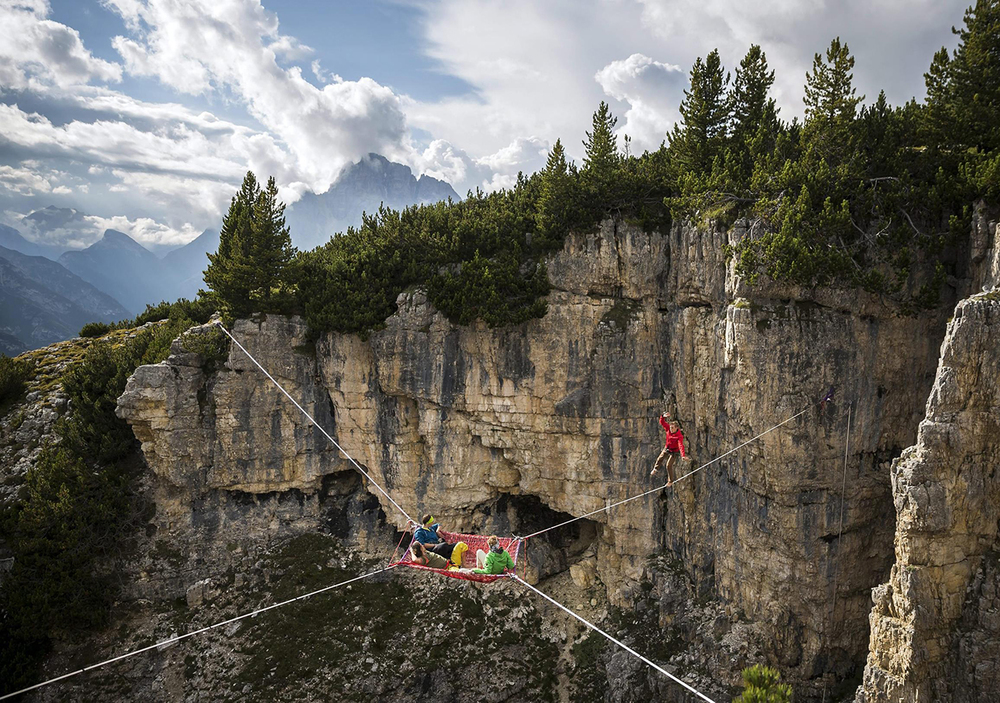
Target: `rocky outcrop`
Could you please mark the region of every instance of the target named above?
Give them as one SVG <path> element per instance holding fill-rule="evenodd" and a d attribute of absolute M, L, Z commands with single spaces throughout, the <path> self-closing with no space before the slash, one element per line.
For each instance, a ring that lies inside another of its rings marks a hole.
<path fill-rule="evenodd" d="M 896 559 L 889 581 L 874 590 L 871 617 L 871 649 L 858 701 L 983 701 L 995 697 L 1000 688 L 1000 670 L 995 657 L 1000 648 L 1000 572 L 998 568 L 1000 516 L 1000 483 L 996 482 L 1000 461 L 1000 330 L 1000 294 L 979 294 L 959 304 L 943 345 L 940 364 L 917 440 L 892 467 L 892 480 L 897 519 L 895 542 Z"/>
<path fill-rule="evenodd" d="M 117 414 L 128 419 L 154 472 L 177 488 L 197 497 L 214 490 L 258 494 L 296 489 L 317 492 L 323 475 L 328 473 L 336 451 L 276 387 L 265 380 L 247 356 L 237 350 L 230 354 L 224 369 L 215 372 L 201 355 L 187 351 L 182 340 L 176 340 L 165 363 L 138 367 L 119 403 Z M 301 321 L 273 317 L 262 335 L 259 325 L 241 320 L 233 330 L 253 354 L 324 427 L 330 425 L 330 406 L 322 397 Z M 187 335 L 205 335 L 212 330 L 210 325 L 188 331 Z"/>
<path fill-rule="evenodd" d="M 997 213 L 986 208 L 983 204 L 978 203 L 972 221 L 969 263 L 969 279 L 972 293 L 995 290 L 1000 287 L 1000 240 L 997 236 Z"/>
<path fill-rule="evenodd" d="M 765 655 L 794 681 L 803 699 L 854 673 L 866 650 L 868 591 L 883 579 L 891 559 L 893 526 L 888 468 L 903 446 L 911 445 L 933 377 L 944 321 L 940 314 L 906 315 L 879 300 L 850 292 L 801 290 L 772 285 L 749 291 L 725 264 L 724 246 L 753 231 L 705 231 L 679 224 L 666 234 L 608 221 L 593 233 L 573 235 L 547 265 L 554 285 L 546 317 L 503 330 L 452 325 L 416 291 L 400 296 L 399 311 L 365 341 L 353 335 L 328 334 L 309 350 L 302 321 L 272 317 L 237 323 L 233 333 L 412 516 L 430 510 L 451 529 L 527 533 L 655 486 L 648 475 L 663 438 L 655 417 L 667 406 L 682 422 L 694 461 L 681 470 L 697 467 L 797 414 L 803 414 L 661 494 L 654 494 L 531 541 L 532 578 L 543 577 L 587 558 L 587 581 L 603 584 L 612 603 L 627 606 L 631 585 L 656 578 L 648 558 L 659 551 L 675 554 L 695 591 L 721 598 L 731 623 L 755 621 L 770 648 Z M 243 536 L 293 531 L 331 519 L 323 499 L 326 484 L 351 468 L 236 349 L 221 368 L 210 374 L 199 359 L 179 353 L 163 364 L 138 370 L 120 401 L 120 414 L 133 425 L 160 486 L 157 522 L 164 538 L 192 540 L 197 524 L 230 525 L 229 535 L 243 519 L 258 521 Z M 257 512 L 231 509 L 235 500 L 271 506 L 289 494 L 298 496 L 264 521 Z M 399 528 L 406 519 L 376 493 L 384 517 Z M 829 386 L 837 386 L 835 402 L 820 409 L 816 402 Z M 848 408 L 853 418 L 844 475 Z M 738 671 L 721 671 L 730 682 Z"/>
<path fill-rule="evenodd" d="M 353 536 L 362 546 L 366 540 L 392 539 L 378 530 L 378 504 L 358 503 L 360 483 L 346 461 L 278 389 L 267 381 L 244 353 L 232 348 L 223 365 L 185 349 L 186 340 L 221 334 L 210 325 L 193 328 L 172 344 L 170 357 L 162 363 L 137 368 L 119 402 L 117 414 L 129 420 L 151 471 L 145 491 L 156 507 L 153 549 L 141 578 L 129 584 L 134 597 L 175 597 L 209 574 L 252 569 L 262 553 L 284 539 L 323 528 L 341 537 Z M 304 324 L 299 320 L 271 317 L 264 326 L 247 320 L 235 323 L 234 332 L 250 351 L 322 426 L 331 427 L 331 406 L 320 381 Z M 157 556 L 169 555 L 170 569 L 155 569 Z"/>
<path fill-rule="evenodd" d="M 992 699 L 1000 688 L 1000 671 L 994 659 L 1000 645 L 1000 628 L 995 617 L 998 610 L 1000 495 L 994 476 L 1000 463 L 999 398 L 997 376 L 1000 353 L 996 343 L 1000 321 L 1000 252 L 995 215 L 979 204 L 974 215 L 969 248 L 969 276 L 963 289 L 974 294 L 959 304 L 948 327 L 935 380 L 917 440 L 892 467 L 892 485 L 896 510 L 895 559 L 888 582 L 873 589 L 870 648 L 862 686 L 858 689 L 857 702 L 912 700 L 978 701 Z"/>

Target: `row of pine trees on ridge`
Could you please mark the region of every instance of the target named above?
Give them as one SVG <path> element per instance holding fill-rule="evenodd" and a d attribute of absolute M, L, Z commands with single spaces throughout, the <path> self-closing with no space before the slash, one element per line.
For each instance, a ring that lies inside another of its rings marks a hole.
<path fill-rule="evenodd" d="M 752 45 L 732 74 L 723 66 L 717 49 L 694 63 L 680 109 L 681 118 L 658 150 L 634 156 L 619 146 L 615 117 L 603 101 L 594 115 L 581 166 L 571 163 L 560 140 L 553 146 L 544 169 L 494 193 L 472 192 L 463 200 L 365 214 L 363 223 L 310 252 L 293 251 L 273 179 L 263 189 L 249 173 L 223 222 L 221 243 L 206 272 L 206 282 L 229 316 L 253 312 L 302 312 L 316 335 L 330 330 L 368 333 L 394 312 L 398 293 L 416 285 L 425 289 L 432 304 L 459 324 L 481 319 L 493 328 L 545 315 L 548 280 L 543 257 L 561 246 L 567 232 L 588 230 L 610 215 L 660 230 L 679 220 L 723 228 L 744 217 L 754 230 L 726 252 L 752 284 L 761 275 L 801 286 L 836 285 L 861 288 L 893 299 L 908 312 L 937 305 L 944 280 L 958 265 L 975 202 L 997 203 L 1000 192 L 1000 55 L 1000 3 L 982 0 L 966 11 L 956 51 L 938 50 L 926 74 L 927 99 L 891 107 L 883 92 L 867 104 L 853 85 L 854 56 L 839 37 L 816 56 L 805 80 L 805 121 L 783 121 L 770 91 L 775 77 L 760 46 Z"/>

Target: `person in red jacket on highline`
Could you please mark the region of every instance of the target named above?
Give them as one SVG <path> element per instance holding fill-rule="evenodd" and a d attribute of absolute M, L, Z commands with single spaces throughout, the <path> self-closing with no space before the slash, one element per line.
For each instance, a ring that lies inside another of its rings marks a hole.
<path fill-rule="evenodd" d="M 679 454 L 682 459 L 687 460 L 684 445 L 684 439 L 677 422 L 671 418 L 670 413 L 665 412 L 659 417 L 659 422 L 666 432 L 665 446 L 657 458 L 650 475 L 654 477 L 665 460 L 668 480 L 665 486 L 671 486 L 674 481 L 674 474 L 673 467 Z"/>

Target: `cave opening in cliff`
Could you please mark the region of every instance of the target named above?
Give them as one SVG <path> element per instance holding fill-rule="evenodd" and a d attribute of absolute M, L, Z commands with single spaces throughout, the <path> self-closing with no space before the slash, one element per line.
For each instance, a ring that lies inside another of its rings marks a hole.
<path fill-rule="evenodd" d="M 540 579 L 563 572 L 578 562 L 595 554 L 600 527 L 598 523 L 584 518 L 531 538 L 528 545 L 528 557 L 532 566 L 537 570 Z M 552 509 L 536 496 L 503 494 L 495 502 L 481 508 L 486 517 L 484 527 L 485 531 L 523 535 L 545 529 L 571 519 L 576 516 Z"/>
<path fill-rule="evenodd" d="M 323 531 L 338 538 L 354 542 L 389 543 L 400 538 L 401 533 L 391 526 L 377 496 L 365 489 L 363 478 L 354 471 L 343 471 L 324 476 L 319 496 L 322 510 L 322 527 Z"/>

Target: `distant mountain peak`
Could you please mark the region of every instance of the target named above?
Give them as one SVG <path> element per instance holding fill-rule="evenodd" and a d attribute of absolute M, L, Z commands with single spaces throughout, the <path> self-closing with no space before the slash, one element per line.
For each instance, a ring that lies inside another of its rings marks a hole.
<path fill-rule="evenodd" d="M 412 205 L 429 204 L 449 199 L 460 200 L 459 196 L 448 183 L 426 175 L 416 178 L 409 166 L 394 162 L 377 153 L 369 153 L 357 162 L 347 167 L 328 191 L 322 194 L 307 193 L 287 210 L 286 217 L 294 244 L 305 251 L 324 243 L 332 236 L 352 226 L 360 225 L 362 212 L 374 213 L 382 203 L 387 207 L 398 210 Z"/>
<path fill-rule="evenodd" d="M 18 229 L 0 223 L 0 246 L 2 246 L 29 256 L 44 256 L 54 261 L 67 249 L 62 246 L 33 242 L 24 237 Z"/>
<path fill-rule="evenodd" d="M 43 221 L 47 223 L 56 222 L 61 222 L 78 221 L 84 219 L 84 214 L 74 208 L 63 208 L 52 205 L 33 211 L 22 218 L 22 220 L 31 221 Z"/>
<path fill-rule="evenodd" d="M 129 317 L 131 313 L 117 301 L 55 261 L 39 256 L 33 256 L 0 246 L 0 298 L 3 302 L 0 318 L 0 350 L 34 348 L 76 335 L 83 324 L 94 321 L 111 322 Z M 11 339 L 17 340 L 20 348 L 11 345 Z"/>
<path fill-rule="evenodd" d="M 132 251 L 144 257 L 151 257 L 155 258 L 155 255 L 126 233 L 112 229 L 106 229 L 102 237 L 96 242 L 82 251 L 93 250 L 100 250 L 115 249 Z"/>
<path fill-rule="evenodd" d="M 392 164 L 399 165 L 403 164 L 395 164 L 395 162 L 390 162 L 386 157 L 374 152 L 370 152 L 358 162 L 366 161 L 374 164 L 383 165 L 388 165 Z"/>
<path fill-rule="evenodd" d="M 331 190 L 339 186 L 352 186 L 354 182 L 368 179 L 389 177 L 402 180 L 413 179 L 412 171 L 407 165 L 390 161 L 385 157 L 376 153 L 369 153 L 358 161 L 345 168 L 340 175 Z"/>
<path fill-rule="evenodd" d="M 67 238 L 67 234 L 73 234 L 77 235 L 90 229 L 86 215 L 74 208 L 62 208 L 50 205 L 43 208 L 36 210 L 21 218 L 20 224 L 24 232 L 36 243 L 51 249 L 65 251 L 68 247 L 63 243 L 70 240 L 80 240 L 79 236 Z"/>
<path fill-rule="evenodd" d="M 105 231 L 100 241 L 104 241 L 112 243 L 126 243 L 139 244 L 127 234 L 120 231 L 108 228 Z"/>
<path fill-rule="evenodd" d="M 85 249 L 66 252 L 59 259 L 59 263 L 86 281 L 104 291 L 119 301 L 129 310 L 134 313 L 141 311 L 147 303 L 163 299 L 169 285 L 164 279 L 160 260 L 151 252 L 126 234 L 109 228 L 99 240 Z"/>

